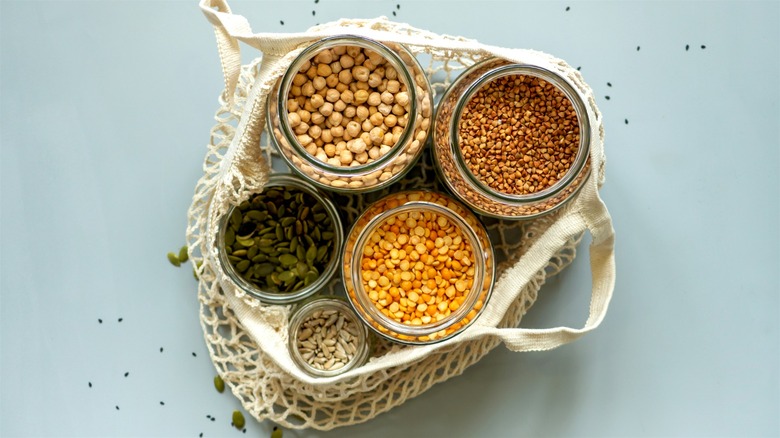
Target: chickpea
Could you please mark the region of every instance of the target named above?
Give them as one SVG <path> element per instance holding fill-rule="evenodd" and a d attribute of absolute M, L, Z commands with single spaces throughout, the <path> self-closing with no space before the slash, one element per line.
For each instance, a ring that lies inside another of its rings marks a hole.
<path fill-rule="evenodd" d="M 319 76 L 313 79 L 312 82 L 314 89 L 318 91 L 323 89 L 327 85 L 325 79 Z"/>

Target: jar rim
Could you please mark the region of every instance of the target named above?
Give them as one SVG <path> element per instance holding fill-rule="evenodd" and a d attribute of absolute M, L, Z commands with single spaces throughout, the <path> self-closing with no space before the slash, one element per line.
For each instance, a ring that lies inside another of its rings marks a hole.
<path fill-rule="evenodd" d="M 540 66 L 529 64 L 511 63 L 494 67 L 483 73 L 469 85 L 465 92 L 458 98 L 450 120 L 450 145 L 451 151 L 456 158 L 455 163 L 469 180 L 486 195 L 499 201 L 513 204 L 540 201 L 554 196 L 569 186 L 578 176 L 588 160 L 590 151 L 590 124 L 585 104 L 574 88 L 559 74 Z M 485 86 L 491 82 L 506 76 L 532 76 L 547 81 L 561 91 L 571 103 L 577 117 L 580 133 L 579 147 L 574 161 L 563 177 L 551 186 L 540 191 L 522 195 L 516 195 L 501 192 L 490 187 L 475 175 L 465 163 L 460 145 L 459 125 L 463 110 L 474 95 Z M 501 59 L 490 58 L 470 67 L 475 70 L 487 64 Z"/>
<path fill-rule="evenodd" d="M 332 201 L 311 184 L 301 178 L 288 174 L 272 174 L 261 190 L 252 195 L 261 193 L 268 188 L 277 187 L 292 187 L 302 190 L 315 198 L 318 203 L 322 204 L 326 212 L 331 219 L 334 231 L 334 243 L 331 253 L 331 258 L 326 267 L 317 279 L 310 285 L 289 293 L 279 293 L 263 290 L 248 281 L 238 273 L 228 259 L 225 249 L 224 237 L 230 216 L 237 206 L 232 204 L 219 221 L 219 227 L 216 238 L 217 258 L 224 273 L 234 284 L 245 292 L 268 304 L 289 304 L 305 299 L 323 288 L 330 281 L 337 271 L 344 238 L 343 226 L 338 211 Z"/>
<path fill-rule="evenodd" d="M 400 56 L 383 43 L 366 37 L 350 34 L 322 38 L 304 49 L 293 61 L 282 77 L 278 80 L 274 91 L 278 93 L 277 104 L 277 112 L 282 133 L 286 137 L 291 147 L 304 162 L 315 169 L 322 170 L 338 176 L 359 175 L 374 172 L 393 160 L 403 152 L 403 148 L 399 146 L 407 143 L 412 137 L 417 117 L 417 92 L 414 79 Z M 410 100 L 409 120 L 398 140 L 389 152 L 375 161 L 357 166 L 334 166 L 319 160 L 302 147 L 293 131 L 288 118 L 280 116 L 287 113 L 286 104 L 293 79 L 298 72 L 301 65 L 310 60 L 320 51 L 337 46 L 356 46 L 377 52 L 391 64 L 406 85 Z M 283 158 L 288 159 L 285 155 L 281 154 Z M 270 111 L 266 112 L 270 118 Z"/>
<path fill-rule="evenodd" d="M 375 230 L 391 217 L 409 211 L 433 211 L 444 216 L 457 226 L 472 247 L 475 269 L 475 278 L 466 300 L 455 312 L 435 323 L 416 326 L 399 323 L 388 318 L 376 309 L 376 306 L 370 303 L 360 275 L 361 264 L 353 260 L 348 275 L 355 298 L 348 291 L 347 297 L 359 318 L 380 335 L 396 342 L 416 345 L 440 342 L 452 336 L 438 337 L 432 341 L 407 341 L 376 329 L 371 321 L 394 333 L 415 338 L 430 335 L 446 329 L 462 321 L 470 312 L 479 300 L 483 299 L 483 309 L 491 294 L 493 286 L 492 281 L 495 277 L 495 263 L 490 263 L 490 272 L 488 272 L 487 259 L 493 259 L 492 246 L 488 240 L 486 248 L 472 228 L 458 212 L 434 202 L 422 200 L 412 200 L 401 205 L 384 211 L 370 219 L 360 230 L 351 252 L 358 258 L 362 256 L 365 245 Z M 477 318 L 475 317 L 455 333 L 460 333 Z M 486 279 L 492 283 L 484 294 Z M 347 259 L 347 244 L 344 248 L 344 258 Z M 364 214 L 370 213 L 371 206 Z M 362 216 L 354 223 L 359 223 Z M 354 228 L 349 234 L 355 233 Z M 413 191 L 401 193 L 416 193 Z M 464 211 L 469 211 L 464 207 Z"/>
<path fill-rule="evenodd" d="M 290 318 L 288 330 L 288 350 L 293 361 L 301 370 L 314 377 L 332 377 L 342 374 L 363 364 L 368 358 L 370 352 L 368 330 L 351 306 L 347 304 L 346 300 L 338 296 L 330 295 L 321 295 L 313 298 L 296 309 Z M 358 336 L 355 355 L 342 368 L 335 370 L 321 370 L 311 366 L 302 356 L 297 346 L 298 333 L 301 325 L 310 314 L 319 309 L 334 309 L 351 319 L 357 329 Z"/>

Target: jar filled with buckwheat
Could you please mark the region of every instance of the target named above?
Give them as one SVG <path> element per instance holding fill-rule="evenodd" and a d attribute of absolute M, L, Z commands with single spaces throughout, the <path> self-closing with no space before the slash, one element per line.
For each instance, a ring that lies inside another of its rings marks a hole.
<path fill-rule="evenodd" d="M 339 36 L 319 40 L 303 50 L 276 84 L 268 99 L 267 124 L 272 139 L 286 162 L 294 171 L 321 188 L 348 193 L 366 192 L 381 189 L 402 178 L 420 156 L 432 124 L 433 102 L 430 84 L 419 63 L 409 50 L 400 44 L 380 42 L 357 36 Z"/>
<path fill-rule="evenodd" d="M 439 105 L 434 126 L 433 155 L 439 175 L 450 190 L 473 210 L 483 215 L 505 219 L 531 219 L 555 210 L 574 197 L 590 173 L 589 155 L 590 125 L 586 106 L 577 90 L 563 74 L 552 69 L 534 65 L 512 63 L 502 59 L 492 58 L 471 66 L 448 88 Z"/>

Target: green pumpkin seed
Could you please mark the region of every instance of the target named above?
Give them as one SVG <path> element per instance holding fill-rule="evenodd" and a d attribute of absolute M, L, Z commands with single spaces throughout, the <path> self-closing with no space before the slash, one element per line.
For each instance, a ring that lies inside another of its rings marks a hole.
<path fill-rule="evenodd" d="M 245 420 L 243 415 L 239 410 L 238 412 L 237 410 L 233 412 L 232 417 L 232 422 L 235 427 L 240 430 L 243 429 L 243 428 L 245 424 Z"/>
<path fill-rule="evenodd" d="M 187 246 L 183 246 L 180 250 L 178 256 L 180 263 L 186 263 L 189 259 L 188 252 L 188 248 Z"/>
<path fill-rule="evenodd" d="M 293 271 L 285 271 L 279 274 L 279 279 L 284 282 L 287 283 L 295 279 L 296 275 Z"/>
<path fill-rule="evenodd" d="M 250 259 L 254 258 L 257 254 L 258 254 L 259 250 L 257 246 L 251 246 L 247 251 L 247 258 Z"/>
<path fill-rule="evenodd" d="M 268 256 L 264 254 L 259 254 L 257 255 L 251 259 L 252 263 L 257 263 L 264 262 L 268 260 Z"/>
<path fill-rule="evenodd" d="M 316 260 L 322 262 L 327 254 L 329 248 L 326 246 L 322 246 L 317 249 L 317 253 Z"/>
<path fill-rule="evenodd" d="M 313 264 L 317 256 L 317 251 L 318 251 L 317 247 L 313 246 L 311 246 L 307 249 L 306 254 L 306 260 L 309 265 Z"/>
<path fill-rule="evenodd" d="M 250 260 L 242 260 L 236 264 L 236 270 L 241 273 L 245 272 L 248 268 L 250 264 Z"/>
<path fill-rule="evenodd" d="M 280 205 L 277 210 L 276 216 L 279 218 L 283 218 L 287 209 L 286 208 L 284 205 Z"/>
<path fill-rule="evenodd" d="M 222 378 L 218 375 L 214 377 L 214 385 L 216 389 L 219 393 L 223 393 L 225 388 L 225 384 Z"/>
<path fill-rule="evenodd" d="M 266 205 L 268 212 L 274 215 L 276 215 L 278 210 L 276 204 L 270 201 L 268 201 L 267 200 Z"/>
<path fill-rule="evenodd" d="M 334 238 L 335 234 L 334 232 L 330 231 L 325 231 L 321 233 L 321 236 L 323 240 L 331 240 Z"/>
<path fill-rule="evenodd" d="M 178 258 L 173 252 L 169 252 L 167 255 L 167 257 L 170 263 L 177 267 L 179 267 L 181 264 L 180 260 Z"/>
<path fill-rule="evenodd" d="M 279 241 L 281 241 L 285 239 L 285 236 L 283 227 L 279 224 L 277 224 L 275 230 L 276 236 Z"/>
<path fill-rule="evenodd" d="M 262 222 L 263 221 L 268 217 L 268 213 L 265 211 L 253 210 L 246 212 L 245 217 L 249 218 L 258 222 Z"/>
<path fill-rule="evenodd" d="M 276 242 L 276 240 L 272 239 L 265 238 L 263 239 L 259 239 L 257 242 L 257 246 L 262 247 L 266 247 L 273 246 Z"/>
<path fill-rule="evenodd" d="M 308 207 L 303 207 L 300 211 L 298 215 L 298 219 L 302 221 L 303 219 L 304 221 L 310 212 L 310 208 Z"/>
<path fill-rule="evenodd" d="M 318 227 L 314 229 L 312 233 L 311 233 L 315 240 L 319 241 L 322 239 L 320 229 L 319 227 Z"/>
<path fill-rule="evenodd" d="M 313 272 L 309 272 L 305 274 L 304 279 L 304 286 L 308 286 L 315 282 L 319 276 L 317 273 Z"/>
<path fill-rule="evenodd" d="M 280 220 L 280 224 L 284 227 L 288 227 L 294 223 L 295 223 L 296 219 L 293 217 L 285 217 Z"/>
<path fill-rule="evenodd" d="M 241 249 L 239 250 L 233 251 L 232 255 L 235 257 L 244 257 L 247 255 L 248 251 L 245 249 Z"/>
<path fill-rule="evenodd" d="M 231 214 L 230 221 L 231 225 L 233 228 L 237 228 L 241 225 L 242 221 L 242 214 L 240 210 L 235 208 Z"/>
<path fill-rule="evenodd" d="M 273 264 L 268 263 L 264 263 L 262 264 L 256 265 L 255 271 L 257 276 L 265 276 L 271 274 L 274 270 L 275 268 Z"/>
<path fill-rule="evenodd" d="M 297 238 L 296 239 L 292 239 L 290 242 L 290 246 L 289 246 L 291 253 L 294 253 L 298 247 L 299 246 L 299 242 Z"/>
<path fill-rule="evenodd" d="M 298 262 L 298 258 L 296 256 L 289 254 L 283 254 L 279 256 L 279 258 L 280 263 L 284 266 L 290 266 L 294 265 Z"/>
<path fill-rule="evenodd" d="M 254 245 L 254 240 L 250 238 L 251 239 L 244 239 L 236 237 L 236 243 L 244 247 L 249 247 L 253 245 Z"/>
<path fill-rule="evenodd" d="M 305 259 L 306 257 L 306 252 L 303 246 L 304 245 L 299 245 L 296 250 L 296 256 L 301 260 Z"/>
<path fill-rule="evenodd" d="M 232 246 L 235 241 L 235 232 L 231 229 L 227 229 L 225 232 L 224 238 L 226 246 Z"/>
<path fill-rule="evenodd" d="M 280 196 L 281 193 L 276 189 L 270 189 L 266 191 L 265 192 L 266 197 L 276 198 Z"/>
<path fill-rule="evenodd" d="M 318 213 L 313 216 L 315 222 L 318 223 L 322 222 L 326 219 L 327 215 L 324 213 Z"/>
<path fill-rule="evenodd" d="M 283 438 L 283 430 L 278 427 L 279 426 L 274 426 L 274 427 L 270 436 L 270 438 Z"/>

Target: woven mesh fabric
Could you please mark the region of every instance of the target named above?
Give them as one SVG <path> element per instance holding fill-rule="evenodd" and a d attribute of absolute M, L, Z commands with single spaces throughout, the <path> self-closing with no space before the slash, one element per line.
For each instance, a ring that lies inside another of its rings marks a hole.
<path fill-rule="evenodd" d="M 204 175 L 196 184 L 193 202 L 188 214 L 187 241 L 199 279 L 198 294 L 201 324 L 211 358 L 218 372 L 249 413 L 260 421 L 267 419 L 288 428 L 312 428 L 325 430 L 366 421 L 422 393 L 432 386 L 462 373 L 500 343 L 497 338 L 487 336 L 448 343 L 420 357 L 408 353 L 415 348 L 378 340 L 370 361 L 372 372 L 357 372 L 338 379 L 317 382 L 304 378 L 280 365 L 286 352 L 286 325 L 291 306 L 267 306 L 233 286 L 216 263 L 215 224 L 229 205 L 239 203 L 261 188 L 275 160 L 279 159 L 263 131 L 265 113 L 263 104 L 273 82 L 299 52 L 299 47 L 282 56 L 260 58 L 243 67 L 232 105 L 221 98 L 204 163 Z M 385 30 L 412 37 L 418 43 L 406 45 L 424 65 L 435 95 L 440 95 L 463 68 L 492 55 L 491 51 L 473 50 L 475 42 L 458 37 L 440 36 L 382 19 L 372 20 L 344 20 L 312 28 L 310 32 L 363 27 Z M 523 255 L 564 210 L 527 222 L 515 222 L 483 218 L 493 243 L 499 265 L 496 278 L 500 279 L 506 268 L 520 262 Z M 580 236 L 564 244 L 545 266 L 528 279 L 500 321 L 497 327 L 517 327 L 522 317 L 536 300 L 538 291 L 547 278 L 560 272 L 574 259 Z M 368 204 L 392 190 L 426 188 L 443 191 L 427 152 L 404 180 L 383 191 L 362 195 L 330 195 L 345 214 L 347 227 Z M 554 60 L 573 82 L 580 84 L 588 103 L 601 120 L 589 89 L 577 72 L 562 61 Z M 260 348 L 258 333 L 278 338 L 273 348 Z M 595 177 L 603 181 L 603 161 L 597 161 Z M 340 280 L 336 279 L 328 286 L 334 294 L 341 292 Z M 459 50 L 441 47 L 457 46 L 461 42 L 470 49 Z M 554 59 L 546 55 L 528 51 L 536 56 Z M 599 122 L 599 138 L 603 139 L 603 131 Z"/>

